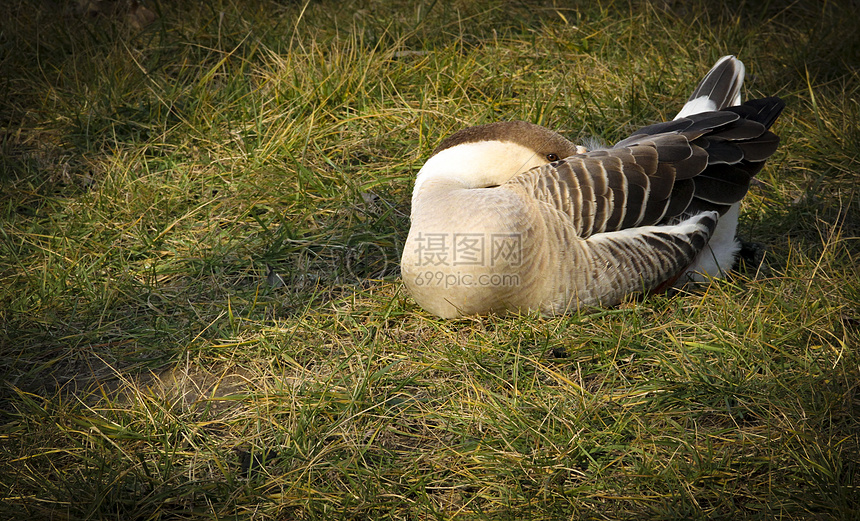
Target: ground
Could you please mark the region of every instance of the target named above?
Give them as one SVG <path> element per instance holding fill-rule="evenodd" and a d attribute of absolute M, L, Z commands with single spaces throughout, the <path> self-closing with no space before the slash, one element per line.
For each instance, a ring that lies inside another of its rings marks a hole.
<path fill-rule="evenodd" d="M 6 2 L 0 10 L 0 148 L 0 513 L 37 519 L 697 519 L 852 519 L 858 506 L 860 279 L 858 272 L 860 137 L 860 39 L 850 15 L 857 2 L 591 2 L 298 2 L 83 2 Z M 745 199 L 738 233 L 760 246 L 761 258 L 740 266 L 730 277 L 675 294 L 632 299 L 620 306 L 557 317 L 530 315 L 439 320 L 422 311 L 402 288 L 397 261 L 406 236 L 413 177 L 436 144 L 462 126 L 516 118 L 543 124 L 578 142 L 597 138 L 611 143 L 637 127 L 673 116 L 700 77 L 722 54 L 737 54 L 747 65 L 746 97 L 779 95 L 788 106 L 774 128 L 783 143 Z"/>

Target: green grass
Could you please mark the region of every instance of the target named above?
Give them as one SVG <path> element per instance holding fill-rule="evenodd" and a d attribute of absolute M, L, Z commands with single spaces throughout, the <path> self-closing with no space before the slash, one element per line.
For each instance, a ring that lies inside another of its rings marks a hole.
<path fill-rule="evenodd" d="M 30 519 L 852 519 L 860 508 L 860 128 L 860 38 L 850 15 L 854 2 L 728 2 L 574 2 L 563 9 L 550 2 L 151 2 L 159 20 L 139 31 L 120 18 L 91 17 L 51 2 L 5 2 L 0 15 L 0 514 Z M 549 126 L 576 140 L 595 135 L 612 143 L 640 125 L 671 117 L 716 57 L 737 53 L 748 67 L 747 96 L 780 95 L 788 106 L 775 128 L 784 140 L 744 205 L 739 234 L 766 247 L 764 262 L 690 293 L 654 296 L 599 312 L 550 318 L 533 315 L 441 321 L 422 311 L 406 293 L 398 276 L 399 250 L 406 238 L 412 178 L 437 142 L 465 125 L 520 118 Z"/>

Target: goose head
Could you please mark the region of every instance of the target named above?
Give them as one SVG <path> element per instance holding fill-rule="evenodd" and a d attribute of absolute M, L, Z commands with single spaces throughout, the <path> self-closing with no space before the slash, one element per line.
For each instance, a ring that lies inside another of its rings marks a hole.
<path fill-rule="evenodd" d="M 460 130 L 443 141 L 434 151 L 417 175 L 413 195 L 413 206 L 426 187 L 434 184 L 430 180 L 444 180 L 446 186 L 467 189 L 489 188 L 503 184 L 516 175 L 534 168 L 584 151 L 557 133 L 535 124 L 522 121 L 506 121 L 471 127 Z"/>

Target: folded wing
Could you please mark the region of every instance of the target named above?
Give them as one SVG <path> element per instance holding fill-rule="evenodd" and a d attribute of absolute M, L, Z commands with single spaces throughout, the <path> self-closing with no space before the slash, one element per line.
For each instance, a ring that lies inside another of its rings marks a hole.
<path fill-rule="evenodd" d="M 779 138 L 768 130 L 785 105 L 776 97 L 750 101 L 740 106 L 698 114 L 641 128 L 612 148 L 574 156 L 530 170 L 513 178 L 508 182 L 520 185 L 540 203 L 550 205 L 567 217 L 580 237 L 643 226 L 666 224 L 706 211 L 724 212 L 746 194 L 751 180 L 778 146 Z"/>

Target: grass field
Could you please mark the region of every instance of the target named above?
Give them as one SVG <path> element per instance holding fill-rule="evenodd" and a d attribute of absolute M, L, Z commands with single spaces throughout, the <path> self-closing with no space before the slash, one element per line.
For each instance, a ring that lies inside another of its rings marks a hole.
<path fill-rule="evenodd" d="M 853 16 L 858 2 L 644 2 L 233 1 L 148 3 L 158 19 L 147 25 L 132 23 L 124 11 L 87 13 L 73 6 L 36 0 L 3 2 L 0 29 L 0 518 L 30 519 L 855 519 L 860 507 L 860 39 Z M 783 143 L 745 199 L 739 234 L 763 246 L 763 263 L 742 267 L 728 279 L 673 296 L 658 295 L 599 311 L 550 318 L 535 315 L 440 321 L 416 306 L 399 281 L 398 255 L 406 236 L 413 177 L 437 142 L 465 125 L 520 118 L 554 128 L 575 141 L 596 136 L 611 143 L 637 127 L 673 116 L 698 80 L 719 56 L 736 53 L 747 65 L 746 97 L 780 95 L 788 106 L 775 128 Z"/>

